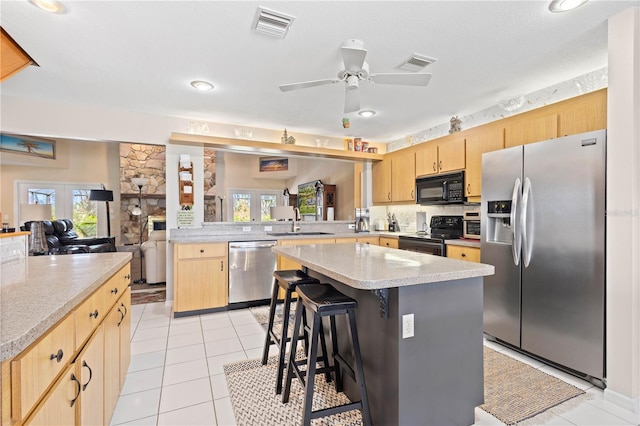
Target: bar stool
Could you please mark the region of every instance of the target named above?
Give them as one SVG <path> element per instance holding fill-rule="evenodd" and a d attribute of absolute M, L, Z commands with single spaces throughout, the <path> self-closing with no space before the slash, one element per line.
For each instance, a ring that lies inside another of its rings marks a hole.
<path fill-rule="evenodd" d="M 284 368 L 286 343 L 292 339 L 288 335 L 288 329 L 292 294 L 296 289 L 298 285 L 305 284 L 315 284 L 319 283 L 318 279 L 309 276 L 301 270 L 284 270 L 273 272 L 274 277 L 267 330 L 263 352 L 262 365 L 267 364 L 270 344 L 275 344 L 279 349 L 279 354 L 276 385 L 276 394 L 282 393 L 282 383 Z M 279 288 L 285 289 L 285 295 L 283 305 L 283 319 L 281 335 L 277 336 L 273 329 L 275 315 L 278 297 Z M 305 350 L 308 345 L 308 339 L 305 333 Z"/>
<path fill-rule="evenodd" d="M 305 388 L 303 424 L 308 426 L 312 419 L 331 415 L 356 409 L 361 410 L 364 425 L 371 425 L 370 415 L 361 356 L 355 318 L 355 310 L 357 306 L 357 301 L 343 294 L 328 284 L 309 284 L 299 287 L 297 291 L 299 298 L 294 325 L 294 329 L 300 326 L 301 320 L 306 314 L 307 310 L 313 313 L 310 329 L 311 341 L 306 360 L 306 371 L 301 371 L 297 366 L 301 363 L 295 361 L 296 354 L 294 350 L 290 350 L 283 399 L 283 403 L 287 403 L 289 399 L 292 379 L 294 372 Z M 336 391 L 342 392 L 341 368 L 347 372 L 355 381 L 358 386 L 360 394 L 360 401 L 314 411 L 312 409 L 315 374 L 328 369 L 334 371 L 335 375 Z M 348 330 L 351 338 L 355 361 L 355 371 L 339 353 L 338 348 L 335 320 L 335 315 L 347 315 L 349 326 Z M 324 368 L 317 368 L 318 341 L 323 317 L 329 317 L 331 334 L 333 367 L 329 369 L 325 362 Z M 299 337 L 298 333 L 293 333 L 291 347 L 295 349 Z"/>

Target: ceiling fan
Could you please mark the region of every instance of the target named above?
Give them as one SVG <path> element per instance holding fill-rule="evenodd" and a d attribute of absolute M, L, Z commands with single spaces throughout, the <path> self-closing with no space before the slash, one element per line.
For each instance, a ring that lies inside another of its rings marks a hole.
<path fill-rule="evenodd" d="M 416 86 L 425 86 L 430 82 L 431 74 L 427 73 L 386 73 L 370 74 L 368 65 L 365 59 L 367 53 L 362 41 L 355 39 L 348 39 L 341 47 L 344 69 L 338 72 L 337 78 L 326 79 L 279 85 L 280 90 L 284 92 L 328 84 L 332 83 L 345 82 L 346 86 L 345 106 L 344 111 L 346 113 L 358 111 L 360 108 L 360 98 L 358 92 L 359 82 L 363 80 L 371 83 L 384 84 Z"/>

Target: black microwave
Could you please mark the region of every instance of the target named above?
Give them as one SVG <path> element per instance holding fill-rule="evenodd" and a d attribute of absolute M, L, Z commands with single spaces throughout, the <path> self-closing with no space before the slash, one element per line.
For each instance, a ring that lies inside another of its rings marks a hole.
<path fill-rule="evenodd" d="M 420 177 L 416 179 L 416 203 L 422 205 L 460 204 L 464 203 L 464 171 L 443 175 L 439 175 L 424 177 Z"/>

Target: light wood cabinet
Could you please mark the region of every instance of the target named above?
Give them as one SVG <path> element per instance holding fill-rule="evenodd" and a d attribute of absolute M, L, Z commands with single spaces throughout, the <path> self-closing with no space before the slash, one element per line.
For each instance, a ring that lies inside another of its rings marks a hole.
<path fill-rule="evenodd" d="M 76 405 L 81 392 L 81 385 L 76 375 L 75 369 L 75 365 L 68 365 L 61 376 L 55 383 L 43 401 L 32 415 L 23 423 L 26 425 L 41 426 L 62 425 L 72 425 L 76 423 Z"/>
<path fill-rule="evenodd" d="M 124 383 L 124 377 L 129 364 L 130 350 L 130 291 L 128 288 L 121 298 L 109 313 L 104 322 L 104 419 L 104 424 L 109 424 L 119 396 L 120 391 Z"/>
<path fill-rule="evenodd" d="M 394 248 L 398 248 L 398 243 L 399 243 L 397 238 L 379 237 L 379 245 L 385 247 Z"/>
<path fill-rule="evenodd" d="M 378 245 L 379 241 L 379 237 L 375 236 L 371 236 L 367 237 L 348 237 L 338 238 L 334 241 L 337 243 L 358 243 Z"/>
<path fill-rule="evenodd" d="M 559 136 L 564 136 L 577 134 L 596 130 L 605 129 L 607 125 L 607 89 L 602 89 L 578 97 L 567 100 L 558 104 L 559 120 Z"/>
<path fill-rule="evenodd" d="M 558 134 L 558 114 L 545 110 L 537 111 L 510 118 L 505 124 L 505 147 L 511 147 L 557 138 Z"/>
<path fill-rule="evenodd" d="M 421 144 L 416 147 L 415 158 L 415 176 L 425 176 L 465 169 L 465 138 L 461 135 L 450 135 L 432 141 Z"/>
<path fill-rule="evenodd" d="M 388 203 L 392 201 L 391 186 L 391 157 L 385 157 L 385 159 L 376 163 L 373 163 L 372 168 L 372 199 L 373 203 Z"/>
<path fill-rule="evenodd" d="M 77 418 L 81 425 L 98 425 L 103 423 L 104 418 L 104 326 L 102 324 L 97 327 L 95 332 L 75 362 L 76 372 L 76 376 L 79 380 L 81 385 L 81 391 L 79 401 L 77 405 Z"/>
<path fill-rule="evenodd" d="M 480 197 L 482 192 L 482 154 L 504 148 L 504 128 L 500 125 L 485 125 L 465 131 L 466 146 L 465 195 L 468 197 Z"/>
<path fill-rule="evenodd" d="M 79 350 L 90 335 L 102 321 L 106 313 L 104 298 L 105 292 L 101 289 L 96 291 L 76 309 L 74 310 L 75 318 L 75 350 Z"/>
<path fill-rule="evenodd" d="M 446 257 L 460 260 L 464 260 L 472 262 L 480 262 L 480 248 L 474 247 L 461 246 L 453 245 L 447 245 L 446 251 L 448 256 Z"/>
<path fill-rule="evenodd" d="M 415 152 L 412 150 L 401 150 L 391 154 L 391 198 L 392 202 L 415 201 Z"/>
<path fill-rule="evenodd" d="M 131 282 L 131 276 L 130 272 L 131 266 L 128 264 L 120 270 L 106 282 L 103 287 L 104 297 L 104 301 L 107 312 L 120 298 Z"/>
<path fill-rule="evenodd" d="M 174 312 L 182 312 L 214 308 L 226 306 L 228 302 L 228 243 L 202 243 L 200 244 L 176 244 L 174 250 L 174 273 L 175 277 L 174 298 Z"/>

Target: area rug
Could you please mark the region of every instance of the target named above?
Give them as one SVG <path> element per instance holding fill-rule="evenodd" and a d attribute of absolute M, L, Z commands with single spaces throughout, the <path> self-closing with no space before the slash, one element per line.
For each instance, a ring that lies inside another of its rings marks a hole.
<path fill-rule="evenodd" d="M 135 284 L 131 284 L 131 304 L 134 305 L 158 302 L 162 302 L 166 300 L 166 284 Z"/>
<path fill-rule="evenodd" d="M 479 407 L 508 425 L 523 424 L 533 424 L 557 413 L 547 411 L 552 408 L 570 405 L 584 397 L 585 392 L 565 382 L 517 360 L 489 348 L 484 347 L 485 403 Z M 266 366 L 261 365 L 260 359 L 248 360 L 225 365 L 224 370 L 227 380 L 231 400 L 237 424 L 248 425 L 299 425 L 301 420 L 303 389 L 297 380 L 293 380 L 290 402 L 282 405 L 281 396 L 275 395 L 276 357 L 270 357 Z M 348 402 L 346 395 L 336 393 L 332 384 L 326 384 L 323 374 L 316 377 L 313 405 L 314 410 Z M 312 425 L 361 425 L 361 413 L 355 410 L 330 417 L 312 420 Z"/>
<path fill-rule="evenodd" d="M 536 423 L 536 419 L 542 421 L 541 415 L 548 410 L 575 398 L 585 394 L 584 391 L 557 378 L 543 372 L 535 368 L 489 348 L 484 346 L 484 389 L 485 403 L 479 407 L 508 425 L 512 425 L 524 422 L 531 424 Z"/>
<path fill-rule="evenodd" d="M 259 306 L 250 308 L 251 313 L 260 325 L 267 331 L 270 306 L 266 306 Z M 283 319 L 283 303 L 278 303 L 276 306 L 276 312 L 275 312 L 273 329 L 277 336 L 281 335 Z M 291 336 L 295 318 L 296 302 L 291 303 L 288 328 L 288 336 Z"/>

